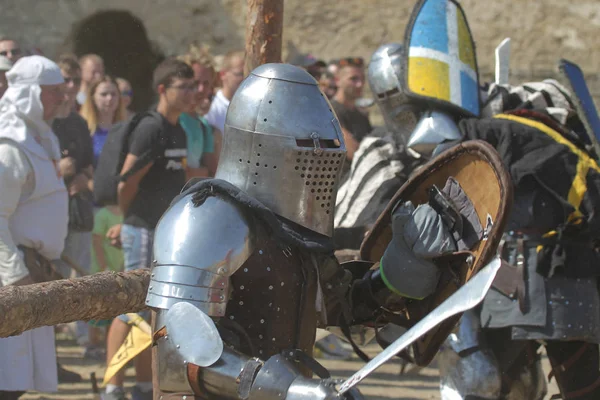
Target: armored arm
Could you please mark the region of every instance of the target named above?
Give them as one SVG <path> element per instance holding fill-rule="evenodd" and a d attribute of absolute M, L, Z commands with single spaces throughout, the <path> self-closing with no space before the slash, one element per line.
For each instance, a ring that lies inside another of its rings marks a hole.
<path fill-rule="evenodd" d="M 155 259 L 146 303 L 157 312 L 154 323 L 155 363 L 158 379 L 158 389 L 163 393 L 194 395 L 201 398 L 240 399 L 331 399 L 338 398 L 333 381 L 307 379 L 297 367 L 296 362 L 283 355 L 275 355 L 265 361 L 249 357 L 226 344 L 214 358 L 218 361 L 204 364 L 194 361 L 195 354 L 179 342 L 184 335 L 193 336 L 195 326 L 191 317 L 183 319 L 183 324 L 175 326 L 169 322 L 174 311 L 182 308 L 180 303 L 186 303 L 195 307 L 188 307 L 185 316 L 198 313 L 197 309 L 211 318 L 220 327 L 219 333 L 225 343 L 229 333 L 220 319 L 224 317 L 231 291 L 230 278 L 246 261 L 255 250 L 252 220 L 245 215 L 235 203 L 219 196 L 207 196 L 200 204 L 192 200 L 192 194 L 177 200 L 160 220 L 155 233 L 154 255 Z"/>

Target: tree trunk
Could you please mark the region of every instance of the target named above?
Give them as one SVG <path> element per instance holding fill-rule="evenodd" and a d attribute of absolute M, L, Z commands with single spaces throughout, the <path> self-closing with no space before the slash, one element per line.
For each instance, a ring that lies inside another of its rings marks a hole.
<path fill-rule="evenodd" d="M 245 56 L 245 65 L 244 72 L 246 77 L 254 68 L 266 63 L 276 63 L 281 62 L 282 44 L 283 14 L 283 0 L 247 0 L 247 10 Z"/>
<path fill-rule="evenodd" d="M 102 319 L 108 319 L 129 312 L 137 312 L 146 308 L 145 300 L 150 278 L 150 270 L 145 269 L 120 273 L 106 272 L 69 280 L 59 280 L 23 286 L 7 286 L 0 289 L 0 337 L 6 337 L 16 335 L 28 330 L 43 326 L 50 326 L 79 320 Z"/>

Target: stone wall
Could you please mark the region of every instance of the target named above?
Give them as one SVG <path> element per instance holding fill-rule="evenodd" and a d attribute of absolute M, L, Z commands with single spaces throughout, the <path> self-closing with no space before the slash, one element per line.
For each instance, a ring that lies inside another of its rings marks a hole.
<path fill-rule="evenodd" d="M 166 56 L 183 52 L 191 40 L 208 43 L 216 54 L 243 47 L 246 0 L 3 0 L 0 5 L 0 30 L 5 34 L 14 36 L 29 46 L 38 47 L 51 57 L 61 51 L 72 50 L 73 38 L 68 38 L 77 22 L 101 10 L 127 10 L 142 20 L 153 46 Z M 567 58 L 579 64 L 587 75 L 596 98 L 600 98 L 600 79 L 598 75 L 600 62 L 600 2 L 581 0 L 568 2 L 555 0 L 463 0 L 461 3 L 466 12 L 477 44 L 478 60 L 483 77 L 490 76 L 493 69 L 495 46 L 505 37 L 512 37 L 512 52 L 511 65 L 514 77 L 545 77 L 555 73 L 557 60 Z M 312 0 L 285 0 L 284 41 L 284 54 L 295 51 L 308 52 L 325 59 L 351 55 L 368 58 L 379 44 L 390 41 L 402 41 L 404 29 L 415 0 L 354 0 L 334 1 Z M 128 26 L 107 23 L 106 29 L 115 31 L 119 41 L 127 41 Z M 102 41 L 105 35 L 98 35 L 97 41 Z"/>

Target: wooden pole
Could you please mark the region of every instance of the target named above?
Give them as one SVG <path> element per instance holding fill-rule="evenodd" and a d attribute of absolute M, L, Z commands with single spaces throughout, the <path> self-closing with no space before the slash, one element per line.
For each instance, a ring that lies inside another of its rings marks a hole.
<path fill-rule="evenodd" d="M 121 273 L 105 272 L 84 277 L 67 280 L 59 280 L 23 286 L 8 286 L 0 288 L 0 337 L 5 337 L 17 335 L 25 331 L 43 326 L 50 326 L 74 321 L 96 319 L 109 319 L 125 313 L 141 311 L 146 308 L 145 300 L 150 278 L 150 270 L 145 269 Z"/>
<path fill-rule="evenodd" d="M 245 54 L 245 64 L 244 73 L 246 77 L 252 70 L 261 65 L 267 63 L 278 63 L 282 61 L 282 37 L 284 0 L 247 0 L 247 10 Z"/>

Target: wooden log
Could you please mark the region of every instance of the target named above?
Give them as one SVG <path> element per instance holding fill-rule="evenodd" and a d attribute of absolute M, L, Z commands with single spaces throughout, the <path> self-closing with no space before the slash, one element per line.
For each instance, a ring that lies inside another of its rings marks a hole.
<path fill-rule="evenodd" d="M 246 77 L 252 70 L 261 65 L 267 63 L 276 63 L 281 62 L 282 56 L 283 2 L 283 0 L 247 0 L 247 16 L 245 38 L 245 62 L 244 73 Z"/>
<path fill-rule="evenodd" d="M 145 300 L 150 278 L 150 270 L 146 269 L 118 273 L 112 272 L 105 272 L 74 279 L 53 281 L 23 286 L 8 286 L 0 288 L 0 337 L 14 336 L 28 330 L 43 326 L 49 326 L 81 320 L 85 321 L 93 319 L 99 320 L 112 318 L 124 313 L 141 311 L 146 308 Z"/>

